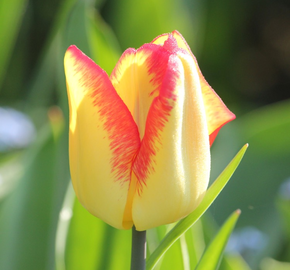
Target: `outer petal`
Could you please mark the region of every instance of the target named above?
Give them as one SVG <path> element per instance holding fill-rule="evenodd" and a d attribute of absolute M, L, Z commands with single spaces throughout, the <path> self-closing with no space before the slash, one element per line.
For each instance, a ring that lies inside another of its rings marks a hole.
<path fill-rule="evenodd" d="M 208 130 L 210 137 L 210 144 L 212 144 L 217 134 L 221 127 L 230 121 L 235 119 L 235 115 L 229 110 L 220 98 L 210 86 L 204 78 L 198 66 L 198 64 L 188 45 L 182 35 L 177 31 L 173 31 L 172 34 L 178 43 L 178 47 L 183 49 L 187 51 L 192 57 L 195 65 L 198 72 L 199 77 L 202 91 L 203 99 L 205 107 L 207 120 Z M 165 34 L 158 37 L 151 42 L 154 44 L 158 44 L 163 45 L 163 44 L 170 34 Z"/>
<path fill-rule="evenodd" d="M 167 70 L 168 60 L 171 52 L 161 46 L 153 44 L 146 44 L 137 50 L 131 48 L 125 51 L 113 71 L 110 78 L 118 94 L 127 106 L 133 116 L 138 128 L 143 147 L 141 152 L 142 160 L 138 161 L 141 166 L 139 166 L 138 177 L 133 173 L 132 175 L 130 189 L 126 209 L 132 209 L 133 200 L 137 189 L 143 185 L 139 183 L 141 182 L 145 183 L 147 174 L 152 168 L 153 157 L 156 152 L 153 142 L 154 136 L 145 135 L 148 124 L 148 115 L 151 109 L 153 100 L 159 95 L 160 86 Z M 164 114 L 160 118 L 155 119 L 161 123 L 165 120 L 163 118 Z M 128 210 L 127 214 L 132 220 L 132 213 Z M 152 134 L 152 129 L 155 125 L 151 125 L 151 130 L 148 134 Z"/>
<path fill-rule="evenodd" d="M 210 157 L 206 117 L 198 74 L 194 68 L 195 64 L 191 56 L 187 53 L 183 53 L 174 43 L 174 39 L 170 38 L 163 48 L 169 50 L 170 54 L 163 77 L 159 79 L 159 84 L 155 92 L 159 93 L 155 97 L 148 113 L 145 132 L 140 149 L 134 163 L 133 171 L 138 179 L 137 188 L 133 201 L 132 212 L 134 223 L 138 231 L 173 222 L 187 215 L 194 210 L 204 195 L 209 181 Z M 161 63 L 160 58 L 156 58 L 156 62 Z"/>
<path fill-rule="evenodd" d="M 65 55 L 65 69 L 70 111 L 70 123 L 69 144 L 70 166 L 73 185 L 78 198 L 83 205 L 93 214 L 116 228 L 127 229 L 132 226 L 132 221 L 124 214 L 126 206 L 131 174 L 132 161 L 140 144 L 139 136 L 137 127 L 129 111 L 117 94 L 106 73 L 90 59 L 74 46 L 70 46 Z M 127 222 L 123 222 L 124 217 Z"/>

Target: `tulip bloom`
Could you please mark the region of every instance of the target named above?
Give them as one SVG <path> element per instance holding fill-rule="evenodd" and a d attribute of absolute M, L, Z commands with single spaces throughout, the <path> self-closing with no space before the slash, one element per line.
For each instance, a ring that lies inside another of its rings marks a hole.
<path fill-rule="evenodd" d="M 139 231 L 174 222 L 184 217 L 193 211 L 203 198 L 208 185 L 210 169 L 210 146 L 222 126 L 235 118 L 205 80 L 189 47 L 178 31 L 160 36 L 136 50 L 131 48 L 124 52 L 110 76 L 75 46 L 70 46 L 65 55 L 65 69 L 70 113 L 69 134 L 69 153 L 71 176 L 75 192 L 82 205 L 91 213 L 116 228 L 129 229 L 134 225 Z"/>

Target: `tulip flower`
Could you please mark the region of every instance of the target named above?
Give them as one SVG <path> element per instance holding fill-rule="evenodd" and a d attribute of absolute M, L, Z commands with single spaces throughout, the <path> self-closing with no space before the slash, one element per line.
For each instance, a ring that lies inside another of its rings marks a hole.
<path fill-rule="evenodd" d="M 208 186 L 210 170 L 210 147 L 221 127 L 235 118 L 222 101 L 205 80 L 189 47 L 179 32 L 175 31 L 161 36 L 137 49 L 128 48 L 122 55 L 110 76 L 75 46 L 70 46 L 65 55 L 65 68 L 70 115 L 69 132 L 69 153 L 71 176 L 76 195 L 81 203 L 90 213 L 116 228 L 129 229 L 134 225 L 139 232 L 153 227 L 174 222 L 186 216 L 196 208 L 202 199 Z"/>

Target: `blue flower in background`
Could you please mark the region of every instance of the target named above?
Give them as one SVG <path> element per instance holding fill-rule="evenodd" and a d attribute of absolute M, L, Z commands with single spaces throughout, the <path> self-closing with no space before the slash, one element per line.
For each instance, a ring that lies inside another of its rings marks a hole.
<path fill-rule="evenodd" d="M 26 115 L 21 112 L 11 108 L 5 107 L 0 107 L 0 152 L 5 152 L 18 149 L 24 148 L 30 144 L 35 138 L 36 134 L 35 128 L 31 120 Z"/>

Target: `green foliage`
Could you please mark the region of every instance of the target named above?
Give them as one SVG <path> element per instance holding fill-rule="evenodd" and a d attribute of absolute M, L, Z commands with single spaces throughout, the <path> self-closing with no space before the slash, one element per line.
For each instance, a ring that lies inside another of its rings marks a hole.
<path fill-rule="evenodd" d="M 129 269 L 130 263 L 131 242 L 127 240 L 130 239 L 131 232 L 118 230 L 111 227 L 100 220 L 95 218 L 85 210 L 75 198 L 71 185 L 68 192 L 66 203 L 61 212 L 61 216 L 64 216 L 60 220 L 57 241 L 57 270 L 68 269 L 82 269 L 86 270 L 95 269 Z M 73 207 L 70 206 L 73 202 Z"/>
<path fill-rule="evenodd" d="M 49 126 L 45 126 L 39 135 L 37 140 L 32 148 L 28 150 L 19 157 L 23 166 L 21 176 L 11 193 L 7 195 L 1 205 L 0 220 L 0 269 L 42 269 L 46 267 L 50 269 L 54 267 L 54 238 L 60 205 L 67 182 L 65 178 L 60 178 L 61 173 L 56 165 L 60 162 L 64 164 L 58 155 L 58 151 L 60 146 L 61 138 L 55 139 L 52 135 Z"/>
<path fill-rule="evenodd" d="M 13 106 L 30 116 L 37 130 L 36 139 L 29 147 L 0 154 L 0 270 L 20 270 L 129 269 L 131 233 L 114 229 L 90 215 L 76 200 L 69 182 L 68 149 L 68 109 L 63 64 L 63 57 L 68 45 L 75 44 L 110 74 L 123 50 L 129 47 L 139 47 L 159 35 L 176 29 L 182 33 L 197 56 L 204 75 L 225 102 L 237 115 L 237 120 L 223 128 L 212 148 L 212 180 L 216 178 L 242 144 L 248 141 L 251 147 L 232 181 L 224 188 L 246 149 L 245 145 L 234 160 L 211 186 L 202 203 L 191 215 L 178 223 L 149 230 L 147 234 L 148 244 L 148 269 L 200 269 L 245 270 L 253 269 L 268 270 L 288 269 L 290 258 L 290 226 L 289 199 L 278 196 L 281 184 L 289 178 L 290 148 L 290 104 L 288 100 L 256 109 L 267 101 L 276 101 L 281 94 L 288 84 L 286 80 L 274 84 L 279 77 L 287 78 L 289 62 L 286 39 L 281 33 L 289 33 L 287 24 L 281 26 L 281 21 L 287 21 L 283 9 L 275 15 L 274 0 L 270 7 L 271 11 L 259 17 L 266 4 L 257 3 L 259 12 L 254 12 L 255 2 L 237 1 L 233 6 L 230 1 L 219 2 L 211 0 L 204 1 L 170 0 L 155 1 L 111 0 L 71 0 L 49 1 L 21 0 L 2 0 L 0 4 L 0 106 Z M 220 260 L 226 242 L 237 218 L 237 213 L 233 214 L 219 230 L 220 226 L 234 209 L 242 209 L 242 214 L 237 225 L 239 230 L 249 226 L 260 229 L 267 241 L 256 250 L 247 251 L 242 255 L 226 252 Z M 50 106 L 59 105 L 65 118 L 51 119 L 51 127 L 47 117 Z M 249 26 L 248 17 L 252 12 L 261 25 L 255 27 Z M 248 30 L 264 47 L 256 49 L 249 39 Z M 223 192 L 210 207 L 210 212 L 200 218 L 223 188 Z M 276 58 L 272 51 L 279 52 Z M 262 59 L 261 65 L 257 59 Z"/>
<path fill-rule="evenodd" d="M 145 2 L 141 1 L 127 0 L 123 1 L 113 0 L 107 2 L 115 8 L 107 10 L 104 10 L 105 16 L 114 30 L 123 49 L 130 47 L 138 48 L 141 45 L 149 42 L 162 33 L 171 32 L 176 29 L 182 32 L 186 36 L 191 37 L 191 33 L 194 32 L 194 26 L 190 24 L 190 14 L 186 4 L 182 1 L 168 0 L 161 0 L 159 1 L 149 0 Z M 137 11 L 143 11 L 141 12 L 135 12 Z"/>
<path fill-rule="evenodd" d="M 262 246 L 257 250 L 248 252 L 246 258 L 255 270 L 258 266 L 261 259 L 266 256 L 275 256 L 277 251 L 281 245 L 281 240 L 283 236 L 283 232 L 278 212 L 275 203 L 282 183 L 287 180 L 289 176 L 290 148 L 290 142 L 288 134 L 290 133 L 290 105 L 289 101 L 284 101 L 252 112 L 238 119 L 229 127 L 225 127 L 224 131 L 218 139 L 212 153 L 213 160 L 218 160 L 218 162 L 213 162 L 212 174 L 213 178 L 218 168 L 222 168 L 226 164 L 229 153 L 220 154 L 224 147 L 231 146 L 234 150 L 237 144 L 247 141 L 251 146 L 246 158 L 235 174 L 235 181 L 231 182 L 224 190 L 223 196 L 219 196 L 216 201 L 212 212 L 220 225 L 226 217 L 226 213 L 239 208 L 243 211 L 237 227 L 250 226 L 259 229 L 264 235 L 267 245 Z"/>
<path fill-rule="evenodd" d="M 0 1 L 0 33 L 1 33 L 0 37 L 2 41 L 0 48 L 0 88 L 4 77 L 6 73 L 6 69 L 9 62 L 9 58 L 11 55 L 13 47 L 14 47 L 15 41 L 21 25 L 21 21 L 26 5 L 28 1 L 24 0 L 13 0 L 9 1 Z"/>
<path fill-rule="evenodd" d="M 207 248 L 200 260 L 196 268 L 194 269 L 199 270 L 213 270 L 218 268 L 221 260 L 221 257 L 227 243 L 229 237 L 235 225 L 240 214 L 240 210 L 237 210 L 231 215 L 222 227 L 214 239 Z"/>
<path fill-rule="evenodd" d="M 281 262 L 268 258 L 266 258 L 262 261 L 261 266 L 261 270 L 286 270 L 290 269 L 290 263 L 286 262 Z"/>

